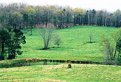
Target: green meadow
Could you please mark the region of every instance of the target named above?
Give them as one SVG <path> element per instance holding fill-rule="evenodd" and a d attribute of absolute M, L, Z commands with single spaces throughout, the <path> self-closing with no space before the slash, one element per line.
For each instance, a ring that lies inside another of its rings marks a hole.
<path fill-rule="evenodd" d="M 10 68 L 6 68 L 0 69 L 0 82 L 121 82 L 121 77 L 120 79 L 121 73 L 121 67 L 119 66 L 100 65 L 96 65 L 94 64 L 90 65 L 84 64 L 79 65 L 75 64 L 72 64 L 72 68 L 71 69 L 67 68 L 67 64 L 62 64 L 58 65 L 40 65 L 28 66 L 22 67 Z"/>
<path fill-rule="evenodd" d="M 60 47 L 55 47 L 57 46 L 53 44 L 53 40 L 51 40 L 51 44 L 49 45 L 50 49 L 46 50 L 42 50 L 43 46 L 43 42 L 41 36 L 40 37 L 40 32 L 38 28 L 34 28 L 33 30 L 33 34 L 34 35 L 30 36 L 30 31 L 28 30 L 24 30 L 25 36 L 26 34 L 26 39 L 27 43 L 23 45 L 22 46 L 23 54 L 18 56 L 17 55 L 17 59 L 21 59 L 38 58 L 43 59 L 62 60 L 76 60 L 85 61 L 100 62 L 104 62 L 104 55 L 103 50 L 102 52 L 103 47 L 101 43 L 101 38 L 106 37 L 104 36 L 109 37 L 119 29 L 112 27 L 111 27 L 91 26 L 76 26 L 74 27 L 57 30 L 54 31 L 54 34 L 58 35 L 61 39 L 62 42 L 61 43 Z M 121 82 L 121 77 L 120 79 L 121 72 L 121 68 L 120 66 L 112 65 L 84 64 L 72 64 L 72 68 L 67 68 L 68 64 L 67 63 L 63 63 L 56 65 L 52 64 L 51 66 L 50 64 L 46 65 L 40 64 L 39 63 L 34 65 L 28 66 L 17 67 L 9 68 L 0 68 L 0 82 Z M 89 43 L 90 39 L 90 35 L 91 35 L 92 41 L 94 43 Z"/>
<path fill-rule="evenodd" d="M 105 36 L 109 36 L 117 30 L 116 28 L 95 26 L 77 26 L 73 27 L 59 30 L 56 30 L 55 29 L 54 34 L 59 35 L 59 36 L 61 39 L 61 44 L 59 48 L 57 48 L 51 41 L 50 48 L 51 49 L 45 50 L 41 50 L 43 47 L 43 43 L 42 38 L 41 38 L 39 29 L 33 29 L 33 34 L 32 36 L 28 35 L 31 33 L 28 30 L 24 31 L 26 36 L 26 39 L 27 43 L 22 46 L 23 54 L 17 57 L 18 58 L 40 58 L 51 59 L 68 60 L 76 60 L 91 61 L 102 62 L 104 58 L 103 55 L 104 57 L 102 50 L 101 38 Z M 91 35 L 93 43 L 89 43 L 89 36 Z"/>

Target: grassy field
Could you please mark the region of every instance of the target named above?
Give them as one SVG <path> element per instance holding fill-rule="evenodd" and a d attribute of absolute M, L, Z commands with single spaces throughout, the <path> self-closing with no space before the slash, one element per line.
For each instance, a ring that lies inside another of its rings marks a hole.
<path fill-rule="evenodd" d="M 62 64 L 58 65 L 40 65 L 28 66 L 22 67 L 10 68 L 0 69 L 0 82 L 121 82 L 121 68 L 120 66 L 116 66 L 100 65 L 92 65 L 94 64 L 90 65 L 84 64 L 79 65 L 75 64 L 72 65 L 72 69 L 67 68 L 67 64 Z"/>
<path fill-rule="evenodd" d="M 103 53 L 101 51 L 101 39 L 102 35 L 108 35 L 113 32 L 116 31 L 116 28 L 107 27 L 91 26 L 75 26 L 77 27 L 68 28 L 60 30 L 56 30 L 55 33 L 59 35 L 61 38 L 62 42 L 60 46 L 60 48 L 51 48 L 55 45 L 51 44 L 50 46 L 52 47 L 48 50 L 41 50 L 43 47 L 43 43 L 39 33 L 39 31 L 38 29 L 34 29 L 33 31 L 33 35 L 31 36 L 29 36 L 29 32 L 26 33 L 27 39 L 26 38 L 27 43 L 24 45 L 23 46 L 23 51 L 24 51 L 22 55 L 21 55 L 16 58 L 40 58 L 55 59 L 72 60 L 79 60 L 96 61 L 103 61 Z M 95 41 L 96 42 L 91 44 L 86 42 L 89 42 L 89 37 L 90 33 L 92 35 L 93 41 Z"/>
<path fill-rule="evenodd" d="M 53 59 L 66 60 L 72 60 L 91 61 L 102 62 L 104 58 L 103 57 L 103 53 L 101 52 L 102 48 L 101 42 L 101 38 L 104 35 L 108 37 L 108 36 L 116 31 L 117 31 L 117 29 L 112 27 L 113 28 L 94 26 L 77 26 L 75 27 L 58 30 L 57 31 L 56 29 L 54 33 L 59 35 L 61 38 L 62 42 L 60 47 L 58 48 L 51 48 L 55 46 L 52 44 L 50 44 L 50 49 L 48 50 L 41 50 L 43 47 L 43 43 L 39 33 L 39 30 L 37 29 L 33 29 L 33 34 L 31 37 L 28 30 L 25 34 L 27 38 L 26 41 L 28 42 L 24 45 L 22 45 L 23 54 L 17 57 L 17 59 L 24 58 L 43 58 L 50 59 L 55 60 Z M 121 82 L 121 68 L 120 66 L 106 65 L 99 65 L 91 64 L 93 65 L 87 64 L 72 64 L 72 68 L 71 69 L 67 68 L 67 64 L 65 62 L 64 64 L 54 65 L 55 64 L 49 65 L 37 64 L 30 66 L 17 67 L 9 68 L 0 68 L 0 82 Z M 92 40 L 96 43 L 88 43 L 89 41 L 89 35 L 91 34 L 93 39 Z"/>

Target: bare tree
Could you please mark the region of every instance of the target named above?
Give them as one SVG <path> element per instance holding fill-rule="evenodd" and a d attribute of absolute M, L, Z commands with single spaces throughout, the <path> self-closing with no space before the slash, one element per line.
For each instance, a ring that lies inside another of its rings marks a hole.
<path fill-rule="evenodd" d="M 42 38 L 44 45 L 43 50 L 47 50 L 49 47 L 50 42 L 53 36 L 54 29 L 54 25 L 50 23 L 45 26 L 41 28 L 40 29 L 40 34 Z"/>
<path fill-rule="evenodd" d="M 118 32 L 112 34 L 112 36 L 105 37 L 104 34 L 102 37 L 102 41 L 104 54 L 105 56 L 104 57 L 105 59 L 105 63 L 108 64 L 121 64 L 121 60 L 120 62 L 121 56 L 121 30 L 118 30 Z"/>
<path fill-rule="evenodd" d="M 105 49 L 103 49 L 105 61 L 106 64 L 114 64 L 115 62 L 115 57 L 116 59 L 115 53 L 116 55 L 115 50 L 115 46 L 113 46 L 110 40 L 110 39 L 103 37 L 102 44 L 103 42 L 103 48 Z"/>

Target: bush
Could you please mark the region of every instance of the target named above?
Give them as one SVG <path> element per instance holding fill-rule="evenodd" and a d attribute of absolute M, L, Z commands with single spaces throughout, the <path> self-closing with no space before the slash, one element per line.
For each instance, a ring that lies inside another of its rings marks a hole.
<path fill-rule="evenodd" d="M 62 42 L 60 37 L 58 35 L 54 37 L 54 45 L 57 45 L 55 46 L 60 47 L 61 42 Z"/>
<path fill-rule="evenodd" d="M 72 68 L 71 64 L 69 63 L 67 68 Z"/>
<path fill-rule="evenodd" d="M 89 39 L 88 43 L 95 43 L 94 39 L 94 35 L 91 33 L 89 33 Z"/>

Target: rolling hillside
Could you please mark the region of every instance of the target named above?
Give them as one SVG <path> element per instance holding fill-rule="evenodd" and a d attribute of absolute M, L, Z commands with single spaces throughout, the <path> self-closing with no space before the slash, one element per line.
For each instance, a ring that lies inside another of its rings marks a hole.
<path fill-rule="evenodd" d="M 106 36 L 108 36 L 115 31 L 116 31 L 116 28 L 103 27 L 95 26 L 78 26 L 70 28 L 69 28 L 58 30 L 57 29 L 54 33 L 60 36 L 62 42 L 59 48 L 57 48 L 52 44 L 50 45 L 50 49 L 48 50 L 41 50 L 43 47 L 43 45 L 41 37 L 38 29 L 34 29 L 33 31 L 33 35 L 31 36 L 28 35 L 30 34 L 28 30 L 26 30 L 26 34 L 27 38 L 26 40 L 28 42 L 24 45 L 23 46 L 23 51 L 24 51 L 22 55 L 21 55 L 16 58 L 41 58 L 52 59 L 73 60 L 79 60 L 96 61 L 103 61 L 103 53 L 101 52 L 102 48 L 101 41 L 101 37 Z M 91 34 L 92 40 L 96 43 L 88 43 L 89 41 L 89 37 Z M 54 47 L 56 48 L 53 48 Z"/>

